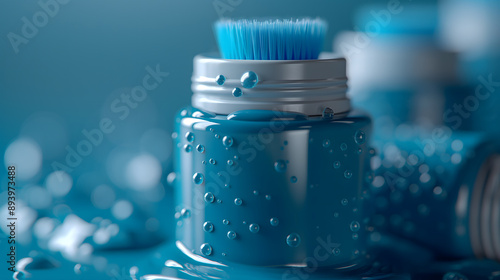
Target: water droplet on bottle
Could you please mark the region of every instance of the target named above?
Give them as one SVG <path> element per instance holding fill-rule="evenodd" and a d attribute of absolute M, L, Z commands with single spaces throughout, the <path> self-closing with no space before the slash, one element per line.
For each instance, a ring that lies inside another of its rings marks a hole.
<path fill-rule="evenodd" d="M 360 252 L 358 251 L 360 250 L 354 250 L 353 252 L 353 256 L 358 256 Z"/>
<path fill-rule="evenodd" d="M 216 78 L 216 83 L 219 85 L 223 85 L 225 83 L 226 79 L 224 75 L 218 75 Z"/>
<path fill-rule="evenodd" d="M 349 170 L 345 170 L 344 175 L 344 176 L 346 179 L 350 179 L 351 178 L 353 174 L 352 171 Z"/>
<path fill-rule="evenodd" d="M 193 142 L 195 137 L 193 133 L 191 132 L 187 132 L 185 135 L 186 140 L 189 142 Z"/>
<path fill-rule="evenodd" d="M 324 139 L 323 142 L 323 147 L 325 147 L 325 148 L 329 147 L 331 143 L 329 139 Z"/>
<path fill-rule="evenodd" d="M 334 248 L 332 251 L 332 253 L 336 256 L 338 256 L 341 252 L 339 248 Z"/>
<path fill-rule="evenodd" d="M 287 167 L 286 162 L 283 160 L 277 160 L 274 164 L 275 169 L 276 171 L 281 173 L 286 171 Z"/>
<path fill-rule="evenodd" d="M 180 214 L 182 218 L 190 218 L 191 214 L 190 210 L 185 208 L 182 209 Z"/>
<path fill-rule="evenodd" d="M 264 197 L 268 200 L 271 200 L 271 195 L 267 195 Z"/>
<path fill-rule="evenodd" d="M 204 196 L 204 200 L 209 203 L 213 203 L 215 199 L 215 197 L 211 192 L 207 192 Z"/>
<path fill-rule="evenodd" d="M 291 247 L 298 247 L 300 245 L 301 241 L 301 240 L 300 236 L 296 233 L 290 233 L 286 238 L 286 243 Z"/>
<path fill-rule="evenodd" d="M 332 109 L 328 107 L 327 107 L 323 110 L 322 115 L 322 117 L 325 119 L 332 119 L 334 117 L 334 113 L 333 109 Z"/>
<path fill-rule="evenodd" d="M 237 235 L 234 231 L 228 231 L 227 234 L 227 238 L 231 240 L 235 239 Z"/>
<path fill-rule="evenodd" d="M 279 224 L 279 219 L 275 217 L 274 217 L 270 219 L 270 222 L 271 226 L 278 226 Z"/>
<path fill-rule="evenodd" d="M 341 200 L 341 204 L 344 206 L 346 206 L 348 203 L 348 199 L 344 198 Z"/>
<path fill-rule="evenodd" d="M 346 143 L 342 143 L 340 146 L 340 148 L 342 151 L 346 151 L 347 149 L 347 144 Z"/>
<path fill-rule="evenodd" d="M 205 243 L 200 246 L 200 250 L 203 255 L 208 256 L 212 254 L 212 247 L 207 243 Z"/>
<path fill-rule="evenodd" d="M 296 183 L 298 179 L 297 178 L 296 176 L 292 176 L 290 179 L 290 180 L 292 183 Z"/>
<path fill-rule="evenodd" d="M 259 193 L 256 189 L 255 191 L 254 189 L 253 194 L 257 196 L 258 194 L 259 196 Z"/>
<path fill-rule="evenodd" d="M 350 227 L 351 231 L 356 232 L 360 230 L 360 226 L 359 222 L 355 221 L 352 221 L 350 225 Z"/>
<path fill-rule="evenodd" d="M 239 88 L 234 88 L 232 92 L 232 95 L 235 97 L 240 97 L 242 94 L 242 90 Z"/>
<path fill-rule="evenodd" d="M 225 189 L 226 188 L 230 188 L 230 185 L 228 184 L 224 184 Z"/>
<path fill-rule="evenodd" d="M 228 166 L 232 166 L 234 164 L 233 160 L 227 160 L 227 164 Z"/>
<path fill-rule="evenodd" d="M 230 136 L 224 136 L 222 140 L 223 145 L 227 147 L 231 147 L 232 146 L 234 141 L 233 142 L 233 138 Z"/>
<path fill-rule="evenodd" d="M 200 144 L 196 146 L 196 150 L 201 153 L 203 153 L 205 151 L 205 147 L 202 145 Z"/>
<path fill-rule="evenodd" d="M 244 88 L 254 88 L 258 82 L 258 77 L 256 73 L 252 71 L 247 71 L 249 72 L 246 72 L 242 75 L 240 80 L 241 84 Z"/>
<path fill-rule="evenodd" d="M 230 223 L 229 220 L 225 219 L 223 219 L 223 223 L 224 225 L 228 225 Z"/>
<path fill-rule="evenodd" d="M 203 229 L 205 232 L 209 232 L 208 233 L 213 231 L 214 230 L 214 226 L 213 223 L 212 223 L 208 221 L 203 224 Z"/>
<path fill-rule="evenodd" d="M 235 198 L 234 200 L 234 204 L 238 206 L 240 206 L 242 203 L 242 199 L 240 198 Z"/>
<path fill-rule="evenodd" d="M 193 182 L 198 185 L 203 183 L 204 181 L 204 175 L 200 173 L 195 173 L 193 176 Z"/>
<path fill-rule="evenodd" d="M 191 152 L 192 148 L 192 146 L 188 144 L 185 144 L 184 147 L 185 152 L 189 152 L 187 153 Z"/>
<path fill-rule="evenodd" d="M 352 239 L 355 240 L 356 240 L 360 237 L 359 236 L 357 233 L 353 233 L 352 235 Z"/>
<path fill-rule="evenodd" d="M 220 137 L 220 135 L 218 134 L 216 134 L 213 136 L 217 139 L 221 138 Z"/>
<path fill-rule="evenodd" d="M 359 155 L 363 152 L 362 148 L 358 148 L 357 153 Z"/>
<path fill-rule="evenodd" d="M 354 136 L 354 139 L 356 144 L 360 145 L 364 143 L 366 139 L 365 133 L 363 131 L 359 130 L 357 130 Z"/>
<path fill-rule="evenodd" d="M 335 161 L 333 165 L 334 168 L 337 169 L 341 167 L 341 165 L 340 161 Z"/>
<path fill-rule="evenodd" d="M 249 229 L 250 232 L 254 233 L 258 233 L 260 229 L 260 226 L 257 224 L 250 224 Z"/>
<path fill-rule="evenodd" d="M 216 160 L 212 158 L 210 158 L 209 161 L 210 164 L 215 165 L 216 164 Z"/>

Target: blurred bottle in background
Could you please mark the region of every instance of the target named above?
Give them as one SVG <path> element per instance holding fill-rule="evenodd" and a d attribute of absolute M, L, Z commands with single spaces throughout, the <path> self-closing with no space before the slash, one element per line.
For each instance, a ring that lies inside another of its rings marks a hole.
<path fill-rule="evenodd" d="M 380 153 L 372 159 L 373 176 L 367 178 L 371 190 L 374 214 L 372 222 L 379 230 L 409 239 L 432 250 L 438 259 L 451 259 L 470 257 L 500 259 L 500 222 L 497 214 L 500 204 L 499 152 L 500 148 L 493 136 L 498 129 L 492 120 L 500 120 L 489 107 L 500 103 L 493 96 L 495 89 L 489 73 L 477 77 L 475 81 L 468 79 L 462 74 L 464 54 L 448 47 L 442 43 L 443 19 L 437 6 L 401 6 L 388 5 L 367 7 L 358 12 L 355 31 L 338 34 L 333 47 L 347 57 L 352 101 L 355 105 L 368 111 L 374 119 L 373 145 Z"/>

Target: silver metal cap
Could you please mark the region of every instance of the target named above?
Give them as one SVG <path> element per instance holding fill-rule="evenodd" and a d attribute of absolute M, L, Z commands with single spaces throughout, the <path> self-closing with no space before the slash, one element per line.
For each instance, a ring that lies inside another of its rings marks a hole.
<path fill-rule="evenodd" d="M 274 110 L 300 113 L 311 116 L 321 115 L 325 108 L 331 108 L 335 114 L 347 113 L 350 109 L 350 102 L 346 95 L 347 88 L 346 63 L 344 58 L 329 53 L 321 55 L 318 60 L 239 60 L 221 59 L 214 55 L 199 55 L 194 58 L 194 67 L 192 79 L 192 105 L 199 109 L 218 114 L 227 115 L 238 110 Z M 252 88 L 244 88 L 240 80 L 242 75 L 250 70 L 258 74 L 258 84 Z M 223 75 L 226 79 L 224 85 L 218 85 L 215 78 L 219 75 Z M 244 92 L 238 97 L 233 96 L 232 91 L 238 87 Z"/>

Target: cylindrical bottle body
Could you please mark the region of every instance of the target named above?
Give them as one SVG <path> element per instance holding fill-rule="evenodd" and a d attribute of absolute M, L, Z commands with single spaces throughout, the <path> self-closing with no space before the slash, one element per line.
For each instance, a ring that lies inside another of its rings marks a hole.
<path fill-rule="evenodd" d="M 308 117 L 298 114 L 268 111 L 242 111 L 226 116 L 208 114 L 190 107 L 181 111 L 177 118 L 175 143 L 177 181 L 176 185 L 177 239 L 188 249 L 208 259 L 223 262 L 229 261 L 248 264 L 270 266 L 274 265 L 311 264 L 318 266 L 332 265 L 342 267 L 361 263 L 366 254 L 365 239 L 367 216 L 363 208 L 366 168 L 371 152 L 367 145 L 371 124 L 369 117 L 362 114 L 352 113 L 341 118 L 326 119 L 319 117 Z"/>

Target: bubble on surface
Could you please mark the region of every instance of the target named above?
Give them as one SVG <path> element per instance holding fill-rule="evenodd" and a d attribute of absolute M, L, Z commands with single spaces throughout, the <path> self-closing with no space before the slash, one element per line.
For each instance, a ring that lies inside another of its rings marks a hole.
<path fill-rule="evenodd" d="M 202 145 L 200 144 L 196 146 L 196 150 L 201 153 L 204 153 L 205 149 L 206 148 Z"/>
<path fill-rule="evenodd" d="M 204 181 L 204 175 L 201 173 L 195 173 L 193 176 L 193 182 L 198 185 L 202 184 Z"/>
<path fill-rule="evenodd" d="M 255 72 L 251 71 L 247 71 L 249 72 L 246 72 L 242 75 L 240 80 L 241 84 L 244 88 L 254 88 L 258 82 L 258 76 Z"/>
<path fill-rule="evenodd" d="M 351 178 L 353 174 L 351 170 L 345 170 L 344 175 L 344 176 L 346 179 L 350 179 Z"/>
<path fill-rule="evenodd" d="M 45 181 L 45 185 L 47 189 L 53 196 L 58 197 L 62 197 L 68 194 L 71 189 L 73 184 L 73 178 L 65 172 L 60 170 L 52 172 L 48 175 Z"/>
<path fill-rule="evenodd" d="M 223 224 L 225 225 L 227 225 L 231 222 L 229 220 L 225 219 L 223 219 Z"/>
<path fill-rule="evenodd" d="M 205 192 L 204 199 L 205 201 L 209 203 L 213 203 L 215 199 L 215 196 L 212 194 L 214 193 L 208 192 L 206 194 Z"/>
<path fill-rule="evenodd" d="M 285 161 L 283 160 L 278 160 L 274 163 L 274 167 L 277 172 L 282 173 L 286 171 L 287 169 L 287 165 Z"/>
<path fill-rule="evenodd" d="M 257 224 L 253 224 L 255 223 L 249 225 L 249 231 L 253 233 L 258 233 L 260 229 L 260 226 Z"/>
<path fill-rule="evenodd" d="M 215 165 L 216 164 L 216 160 L 212 158 L 210 158 L 209 161 L 210 164 Z"/>
<path fill-rule="evenodd" d="M 324 148 L 325 147 L 326 148 L 330 146 L 331 144 L 330 140 L 328 139 L 324 139 L 322 144 Z"/>
<path fill-rule="evenodd" d="M 125 200 L 119 200 L 113 205 L 112 209 L 112 213 L 115 218 L 119 220 L 124 220 L 128 218 L 132 214 L 133 210 L 133 206 L 129 201 Z"/>
<path fill-rule="evenodd" d="M 347 144 L 346 143 L 342 143 L 340 146 L 340 148 L 342 151 L 346 151 L 347 149 Z"/>
<path fill-rule="evenodd" d="M 347 198 L 343 198 L 341 201 L 341 203 L 344 207 L 345 206 L 348 204 L 348 199 Z"/>
<path fill-rule="evenodd" d="M 130 160 L 126 167 L 126 177 L 128 185 L 133 189 L 140 190 L 151 189 L 158 185 L 162 174 L 162 170 L 161 163 L 154 156 L 147 154 L 143 154 L 135 157 Z"/>
<path fill-rule="evenodd" d="M 333 167 L 336 169 L 340 168 L 341 166 L 341 165 L 340 161 L 336 161 L 333 163 Z"/>
<path fill-rule="evenodd" d="M 296 176 L 292 176 L 290 179 L 290 180 L 292 183 L 296 183 L 298 180 Z"/>
<path fill-rule="evenodd" d="M 234 88 L 232 92 L 232 95 L 235 97 L 240 97 L 242 94 L 242 90 L 239 88 Z"/>
<path fill-rule="evenodd" d="M 211 245 L 207 244 L 209 243 L 205 243 L 200 246 L 200 251 L 203 255 L 208 256 L 210 256 L 211 255 L 213 250 L 212 249 Z"/>
<path fill-rule="evenodd" d="M 203 230 L 208 233 L 213 232 L 214 228 L 214 227 L 213 223 L 212 223 L 208 221 L 204 223 L 203 226 Z"/>
<path fill-rule="evenodd" d="M 223 85 L 225 83 L 226 79 L 224 75 L 218 75 L 215 80 L 218 85 Z"/>
<path fill-rule="evenodd" d="M 233 166 L 234 165 L 234 161 L 229 159 L 228 161 L 227 159 L 227 165 L 229 166 Z"/>
<path fill-rule="evenodd" d="M 295 233 L 290 233 L 286 238 L 286 242 L 288 246 L 293 247 L 297 247 L 299 246 L 301 242 L 301 238 L 299 234 Z"/>
<path fill-rule="evenodd" d="M 185 135 L 186 140 L 189 142 L 193 142 L 195 138 L 195 137 L 194 133 L 190 132 L 187 132 Z"/>
<path fill-rule="evenodd" d="M 275 217 L 274 217 L 270 219 L 270 222 L 271 226 L 278 226 L 279 224 L 279 219 Z"/>
<path fill-rule="evenodd" d="M 234 204 L 238 206 L 242 205 L 242 199 L 240 198 L 235 198 L 234 200 Z"/>
<path fill-rule="evenodd" d="M 359 231 L 361 227 L 358 221 L 352 221 L 350 225 L 350 227 L 351 231 L 355 232 Z"/>
<path fill-rule="evenodd" d="M 366 136 L 364 132 L 360 130 L 357 130 L 354 135 L 354 140 L 356 144 L 360 145 L 366 142 Z"/>
<path fill-rule="evenodd" d="M 325 119 L 332 119 L 334 117 L 334 113 L 333 109 L 332 109 L 328 107 L 327 107 L 323 110 L 322 114 L 322 118 Z"/>
<path fill-rule="evenodd" d="M 228 231 L 227 234 L 227 238 L 232 240 L 236 238 L 237 234 L 233 231 Z"/>
<path fill-rule="evenodd" d="M 222 140 L 223 145 L 226 147 L 231 147 L 233 145 L 234 141 L 232 137 L 230 136 L 224 136 Z"/>
<path fill-rule="evenodd" d="M 185 152 L 189 153 L 190 152 L 192 151 L 192 146 L 188 144 L 185 144 L 183 148 Z"/>
<path fill-rule="evenodd" d="M 265 195 L 266 200 L 271 200 L 272 196 L 271 198 L 271 195 Z"/>

